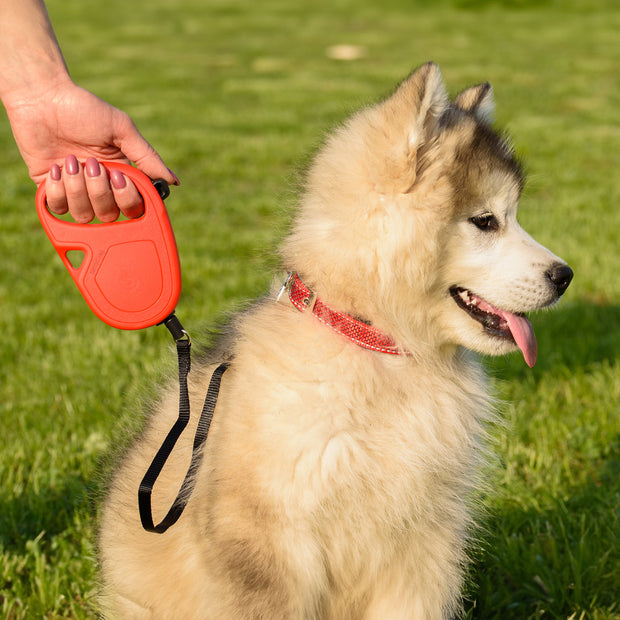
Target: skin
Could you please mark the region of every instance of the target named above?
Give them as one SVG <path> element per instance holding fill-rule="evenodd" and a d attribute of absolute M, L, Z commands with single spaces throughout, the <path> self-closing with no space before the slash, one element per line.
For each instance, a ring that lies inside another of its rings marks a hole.
<path fill-rule="evenodd" d="M 65 214 L 68 210 L 76 221 L 86 223 L 95 217 L 104 222 L 115 221 L 121 212 L 128 217 L 137 217 L 143 213 L 142 200 L 134 185 L 118 171 L 108 174 L 98 161 L 134 162 L 137 167 L 152 178 L 163 178 L 170 184 L 179 184 L 177 177 L 163 162 L 155 150 L 142 136 L 128 115 L 75 84 L 71 79 L 51 24 L 45 5 L 42 0 L 0 0 L 0 98 L 6 110 L 15 140 L 33 181 L 38 185 L 46 181 L 48 207 L 55 214 Z"/>

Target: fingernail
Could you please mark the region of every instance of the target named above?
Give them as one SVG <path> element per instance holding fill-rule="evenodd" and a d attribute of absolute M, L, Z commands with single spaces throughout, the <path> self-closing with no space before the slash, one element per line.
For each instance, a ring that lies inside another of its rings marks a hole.
<path fill-rule="evenodd" d="M 79 170 L 79 163 L 77 159 L 74 155 L 69 155 L 65 161 L 65 168 L 68 174 L 73 175 L 78 174 Z"/>
<path fill-rule="evenodd" d="M 98 161 L 94 157 L 89 157 L 85 163 L 85 167 L 86 173 L 90 178 L 94 178 L 99 176 L 101 171 L 100 170 L 100 166 Z"/>
<path fill-rule="evenodd" d="M 110 171 L 110 179 L 113 187 L 118 190 L 122 189 L 126 187 L 126 182 L 125 178 L 122 173 L 118 170 L 115 169 Z"/>
<path fill-rule="evenodd" d="M 170 173 L 174 180 L 174 185 L 179 186 L 180 184 L 180 182 L 178 178 L 173 171 L 169 168 L 168 169 L 169 173 Z"/>
<path fill-rule="evenodd" d="M 61 172 L 60 168 L 57 164 L 53 164 L 50 169 L 50 176 L 53 181 L 60 181 L 61 179 Z"/>

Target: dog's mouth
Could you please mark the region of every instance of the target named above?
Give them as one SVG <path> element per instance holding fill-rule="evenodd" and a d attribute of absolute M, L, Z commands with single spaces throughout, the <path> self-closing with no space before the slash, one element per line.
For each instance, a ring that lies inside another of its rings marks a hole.
<path fill-rule="evenodd" d="M 529 367 L 533 367 L 536 361 L 537 353 L 537 344 L 533 328 L 530 322 L 523 313 L 511 313 L 495 307 L 465 288 L 454 286 L 449 289 L 451 295 L 459 307 L 471 317 L 482 325 L 486 333 L 494 337 L 513 341 L 522 352 L 525 360 Z"/>

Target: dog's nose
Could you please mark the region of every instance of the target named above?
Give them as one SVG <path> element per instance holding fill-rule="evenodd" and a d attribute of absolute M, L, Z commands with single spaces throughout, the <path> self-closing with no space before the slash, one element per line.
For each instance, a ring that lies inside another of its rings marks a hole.
<path fill-rule="evenodd" d="M 573 277 L 573 271 L 569 266 L 563 263 L 559 263 L 552 266 L 546 273 L 547 276 L 553 284 L 555 286 L 558 296 L 561 296 L 565 291 L 569 285 Z"/>

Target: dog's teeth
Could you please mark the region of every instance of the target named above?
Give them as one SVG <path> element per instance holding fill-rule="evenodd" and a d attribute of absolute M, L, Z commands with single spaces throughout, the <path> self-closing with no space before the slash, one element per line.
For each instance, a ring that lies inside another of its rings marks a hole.
<path fill-rule="evenodd" d="M 461 298 L 465 303 L 469 303 L 469 292 L 465 290 L 464 290 L 460 292 L 459 295 Z"/>

